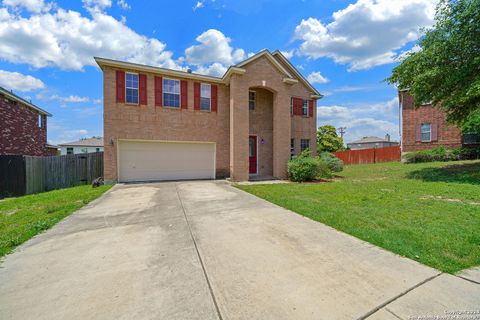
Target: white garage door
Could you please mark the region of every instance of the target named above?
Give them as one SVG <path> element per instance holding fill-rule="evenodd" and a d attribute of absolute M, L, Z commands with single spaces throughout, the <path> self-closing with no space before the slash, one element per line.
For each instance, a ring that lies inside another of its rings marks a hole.
<path fill-rule="evenodd" d="M 200 179 L 213 179 L 215 176 L 215 143 L 191 143 L 159 142 L 119 141 L 119 182 L 147 181 L 172 180 Z"/>

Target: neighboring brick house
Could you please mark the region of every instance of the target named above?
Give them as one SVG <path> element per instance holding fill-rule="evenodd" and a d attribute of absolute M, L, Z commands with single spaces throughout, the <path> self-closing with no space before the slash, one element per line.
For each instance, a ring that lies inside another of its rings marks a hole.
<path fill-rule="evenodd" d="M 287 163 L 291 156 L 306 148 L 316 153 L 316 100 L 322 96 L 289 62 L 279 51 L 272 53 L 264 50 L 238 64 L 230 67 L 222 78 L 99 58 L 95 58 L 104 73 L 104 143 L 105 180 L 113 181 L 143 181 L 212 178 L 230 177 L 234 180 L 247 180 L 253 176 L 287 178 Z"/>
<path fill-rule="evenodd" d="M 1 87 L 0 88 L 0 155 L 18 155 L 45 156 L 54 155 L 58 152 L 54 146 L 47 145 L 47 117 L 52 115 L 51 114 L 26 100 Z"/>
<path fill-rule="evenodd" d="M 401 111 L 402 143 L 402 152 L 406 152 L 430 149 L 439 146 L 444 146 L 447 148 L 456 148 L 462 146 L 462 134 L 459 128 L 446 122 L 446 114 L 439 108 L 435 107 L 431 104 L 426 104 L 419 107 L 415 108 L 413 97 L 405 90 L 401 90 L 399 93 Z"/>

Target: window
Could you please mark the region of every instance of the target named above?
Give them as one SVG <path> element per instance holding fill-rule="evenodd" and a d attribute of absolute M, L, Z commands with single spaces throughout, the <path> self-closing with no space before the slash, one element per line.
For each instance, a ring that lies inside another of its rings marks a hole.
<path fill-rule="evenodd" d="M 254 91 L 249 91 L 249 110 L 255 110 L 256 104 L 256 92 Z"/>
<path fill-rule="evenodd" d="M 97 147 L 96 150 L 96 152 L 100 152 L 100 148 Z"/>
<path fill-rule="evenodd" d="M 38 127 L 41 128 L 43 127 L 42 119 L 42 115 L 40 113 L 38 116 Z"/>
<path fill-rule="evenodd" d="M 88 153 L 88 148 L 82 148 L 81 151 L 83 153 Z"/>
<path fill-rule="evenodd" d="M 293 158 L 293 157 L 295 154 L 295 140 L 293 137 L 291 140 L 291 157 L 289 158 Z"/>
<path fill-rule="evenodd" d="M 480 134 L 472 133 L 467 133 L 463 134 L 463 143 L 467 145 L 470 144 L 480 144 Z"/>
<path fill-rule="evenodd" d="M 74 152 L 73 151 L 73 147 L 67 147 L 67 154 L 73 154 Z"/>
<path fill-rule="evenodd" d="M 209 111 L 211 110 L 211 86 L 212 85 L 208 84 L 201 83 L 200 103 L 200 110 Z"/>
<path fill-rule="evenodd" d="M 167 107 L 172 107 L 179 108 L 180 106 L 180 81 L 178 80 L 167 79 L 163 79 L 163 105 Z"/>
<path fill-rule="evenodd" d="M 293 116 L 294 99 L 295 98 L 291 97 L 290 106 L 290 114 Z"/>
<path fill-rule="evenodd" d="M 303 152 L 305 149 L 309 149 L 309 139 L 301 139 L 301 151 Z"/>
<path fill-rule="evenodd" d="M 138 74 L 131 73 L 127 73 L 125 74 L 126 80 L 126 103 L 134 104 L 138 104 L 139 100 L 139 78 Z"/>
<path fill-rule="evenodd" d="M 430 142 L 431 140 L 431 124 L 427 123 L 423 123 L 425 124 L 421 124 L 421 141 L 424 142 Z"/>
<path fill-rule="evenodd" d="M 302 116 L 307 116 L 308 118 L 308 100 L 303 100 L 302 103 Z"/>

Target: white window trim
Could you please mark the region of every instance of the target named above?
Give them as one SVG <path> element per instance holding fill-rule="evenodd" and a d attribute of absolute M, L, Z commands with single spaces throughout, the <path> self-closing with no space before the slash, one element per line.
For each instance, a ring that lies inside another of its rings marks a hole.
<path fill-rule="evenodd" d="M 125 80 L 124 78 L 125 84 L 125 104 L 134 105 L 139 105 L 140 95 L 139 89 L 139 85 L 140 81 L 139 74 L 134 72 L 125 72 Z M 127 87 L 127 74 L 133 75 L 137 75 L 138 79 L 138 88 L 136 88 L 138 94 L 137 97 L 137 103 L 127 102 L 127 88 L 130 89 L 136 89 L 132 87 Z"/>
<path fill-rule="evenodd" d="M 302 99 L 302 116 L 305 117 L 309 117 L 309 100 L 307 99 Z M 303 113 L 304 108 L 305 110 L 305 104 L 306 106 L 306 114 Z"/>
<path fill-rule="evenodd" d="M 43 128 L 43 118 L 41 114 L 38 114 L 38 128 Z"/>
<path fill-rule="evenodd" d="M 162 82 L 162 107 L 176 109 L 181 109 L 182 103 L 181 97 L 182 95 L 181 80 L 177 79 L 163 77 Z M 163 96 L 164 93 L 170 94 L 174 94 L 176 95 L 178 93 L 174 93 L 165 91 L 164 80 L 178 81 L 179 85 L 179 94 L 178 92 L 179 98 L 179 105 L 178 107 L 172 106 L 166 106 L 165 104 L 165 100 Z"/>
<path fill-rule="evenodd" d="M 432 124 L 430 123 L 422 123 L 421 126 L 420 130 L 420 134 L 421 142 L 432 142 Z M 428 131 L 429 135 L 429 140 L 423 140 L 423 134 L 424 132 L 422 130 L 423 125 L 429 125 L 430 130 Z"/>
<path fill-rule="evenodd" d="M 200 111 L 209 112 L 211 112 L 212 101 L 211 90 L 211 84 L 207 83 L 200 83 Z M 209 98 L 209 109 L 207 110 L 203 110 L 201 107 L 201 99 L 204 98 Z M 202 94 L 202 86 L 208 86 L 209 88 L 210 93 L 210 97 L 203 97 Z"/>
<path fill-rule="evenodd" d="M 256 91 L 254 90 L 249 90 L 249 100 L 248 98 L 249 104 L 249 111 L 254 111 L 256 108 Z M 254 108 L 252 109 L 250 109 L 250 101 L 253 101 L 254 103 Z M 254 100 L 250 100 L 250 93 L 253 93 L 254 95 Z"/>

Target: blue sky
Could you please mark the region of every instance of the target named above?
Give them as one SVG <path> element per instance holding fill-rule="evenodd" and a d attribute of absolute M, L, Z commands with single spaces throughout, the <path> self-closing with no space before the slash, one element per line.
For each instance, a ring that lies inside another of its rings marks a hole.
<path fill-rule="evenodd" d="M 327 124 L 347 127 L 345 138 L 347 142 L 369 135 L 383 136 L 388 133 L 398 140 L 398 105 L 396 88 L 383 82 L 404 52 L 416 49 L 415 44 L 424 28 L 432 25 L 435 0 L 369 0 L 347 1 L 252 0 L 152 1 L 112 0 L 55 1 L 41 0 L 0 0 L 0 85 L 10 89 L 53 114 L 49 119 L 48 140 L 52 143 L 59 143 L 102 134 L 102 73 L 93 60 L 93 55 L 177 69 L 191 68 L 197 72 L 220 76 L 228 67 L 263 49 L 281 50 L 325 97 L 318 102 L 318 125 Z"/>

